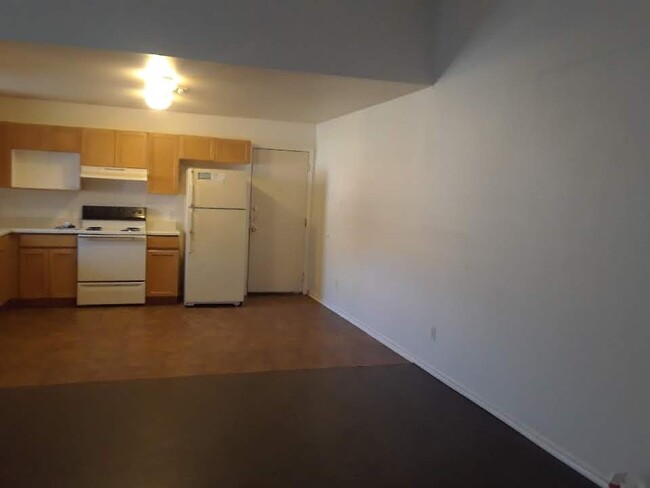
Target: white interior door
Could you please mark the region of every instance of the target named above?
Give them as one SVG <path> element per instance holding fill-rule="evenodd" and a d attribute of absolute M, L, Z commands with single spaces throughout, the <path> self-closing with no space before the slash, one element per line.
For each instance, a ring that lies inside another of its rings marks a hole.
<path fill-rule="evenodd" d="M 254 149 L 253 154 L 251 206 L 251 223 L 248 292 L 301 292 L 303 282 L 309 164 L 309 153 L 305 152 L 261 149 Z"/>

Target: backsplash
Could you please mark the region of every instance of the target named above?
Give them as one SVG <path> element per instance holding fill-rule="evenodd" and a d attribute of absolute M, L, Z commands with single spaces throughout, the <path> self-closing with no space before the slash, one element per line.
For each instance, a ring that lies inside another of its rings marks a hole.
<path fill-rule="evenodd" d="M 182 224 L 183 216 L 184 195 L 162 195 L 148 194 L 146 190 L 146 182 L 133 181 L 101 180 L 83 179 L 80 191 L 0 189 L 0 219 L 25 218 L 78 221 L 80 219 L 81 205 L 143 206 L 147 207 L 148 218 L 152 220 L 174 220 Z"/>

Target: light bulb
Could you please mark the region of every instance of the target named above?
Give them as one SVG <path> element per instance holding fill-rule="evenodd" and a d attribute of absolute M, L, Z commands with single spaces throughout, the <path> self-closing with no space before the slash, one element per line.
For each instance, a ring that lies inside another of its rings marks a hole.
<path fill-rule="evenodd" d="M 175 74 L 166 59 L 160 56 L 152 56 L 144 73 L 145 84 L 144 93 L 145 102 L 151 108 L 157 110 L 163 110 L 168 108 L 171 104 L 173 100 L 173 95 L 178 86 L 178 83 Z"/>
<path fill-rule="evenodd" d="M 173 94 L 169 92 L 164 92 L 157 91 L 153 92 L 145 92 L 145 101 L 148 106 L 152 109 L 159 110 L 164 110 L 170 107 L 173 100 Z"/>

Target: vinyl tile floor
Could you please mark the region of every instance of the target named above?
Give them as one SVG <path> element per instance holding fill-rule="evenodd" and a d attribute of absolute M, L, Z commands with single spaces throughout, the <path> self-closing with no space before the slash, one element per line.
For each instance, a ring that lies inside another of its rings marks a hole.
<path fill-rule="evenodd" d="M 535 488 L 590 488 L 594 485 L 489 414 L 413 365 L 401 365 L 280 371 L 0 389 L 0 486 L 7 488 L 37 487 L 60 488 L 115 488 L 158 487 L 173 488 L 292 487 Z"/>
<path fill-rule="evenodd" d="M 4 488 L 41 487 L 63 488 L 198 487 L 416 487 L 465 488 L 470 487 L 585 488 L 595 486 L 491 415 L 317 303 L 304 296 L 252 296 L 242 308 L 186 308 L 179 306 L 12 309 L 0 310 L 0 486 Z"/>
<path fill-rule="evenodd" d="M 365 366 L 407 363 L 404 359 L 310 298 L 302 295 L 255 295 L 247 298 L 243 307 L 204 307 L 186 308 L 182 305 L 125 307 L 59 308 L 13 308 L 0 310 L 0 387 L 36 385 L 249 372 L 355 366 Z"/>

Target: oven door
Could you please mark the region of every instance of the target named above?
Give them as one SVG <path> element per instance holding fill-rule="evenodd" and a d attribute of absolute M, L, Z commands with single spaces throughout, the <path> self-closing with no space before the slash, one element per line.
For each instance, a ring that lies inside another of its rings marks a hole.
<path fill-rule="evenodd" d="M 144 281 L 146 272 L 146 236 L 140 235 L 95 235 L 79 234 L 78 239 L 78 282 L 127 282 Z"/>

